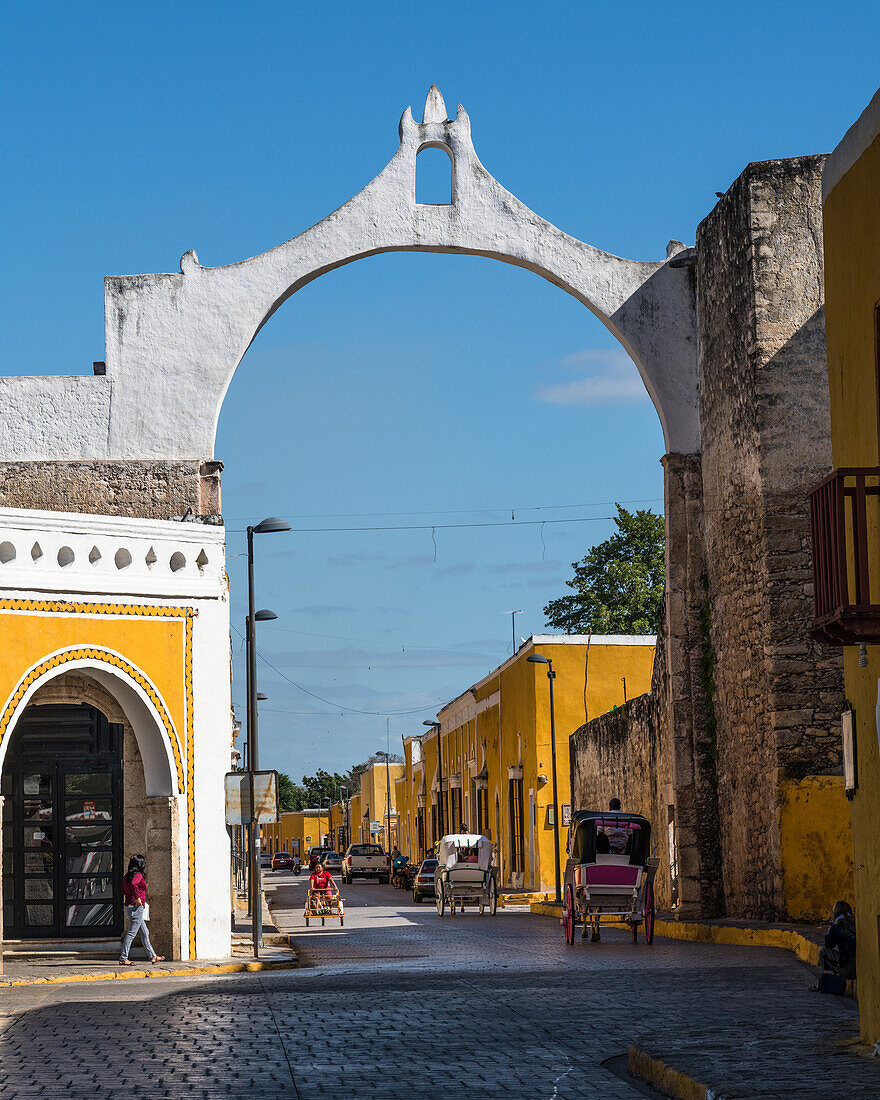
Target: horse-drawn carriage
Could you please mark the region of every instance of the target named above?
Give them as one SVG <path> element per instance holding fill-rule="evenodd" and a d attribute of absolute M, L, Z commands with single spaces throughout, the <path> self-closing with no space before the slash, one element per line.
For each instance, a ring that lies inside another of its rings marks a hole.
<path fill-rule="evenodd" d="M 493 850 L 491 841 L 485 836 L 474 834 L 451 834 L 442 838 L 437 847 L 437 865 L 434 882 L 437 912 L 442 917 L 448 904 L 451 916 L 456 914 L 456 907 L 463 914 L 466 904 L 476 905 L 481 916 L 487 906 L 491 915 L 496 915 L 498 895 L 497 871 L 493 863 Z"/>
<path fill-rule="evenodd" d="M 650 856 L 651 824 L 644 816 L 616 811 L 580 811 L 573 814 L 568 835 L 568 856 L 564 878 L 563 923 L 567 944 L 574 944 L 576 924 L 583 923 L 583 939 L 592 930 L 591 939 L 598 940 L 600 923 L 625 923 L 631 928 L 633 942 L 637 942 L 639 925 L 644 924 L 645 941 L 650 945 L 654 940 L 654 905 L 653 882 L 659 860 Z"/>

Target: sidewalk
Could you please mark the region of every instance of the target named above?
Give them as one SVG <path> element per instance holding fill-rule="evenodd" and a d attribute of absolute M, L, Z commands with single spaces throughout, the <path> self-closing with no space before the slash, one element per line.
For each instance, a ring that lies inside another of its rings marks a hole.
<path fill-rule="evenodd" d="M 184 961 L 174 959 L 151 965 L 144 957 L 138 940 L 130 953 L 135 966 L 125 968 L 118 963 L 120 945 L 117 939 L 96 939 L 90 942 L 11 942 L 3 945 L 3 972 L 0 976 L 0 988 L 61 983 L 71 983 L 163 977 L 185 977 L 295 968 L 300 966 L 296 954 L 290 946 L 288 937 L 280 934 L 273 924 L 264 900 L 263 907 L 264 946 L 260 950 L 259 959 L 254 959 L 250 920 L 246 915 L 246 902 L 236 897 L 231 950 L 230 956 L 215 959 Z"/>
<path fill-rule="evenodd" d="M 766 1009 L 784 990 L 767 987 L 756 974 L 753 997 L 762 1010 L 753 1014 L 748 1032 L 730 1030 L 729 1026 L 713 1025 L 711 1014 L 690 1029 L 646 1018 L 628 1052 L 628 1073 L 643 1079 L 661 1094 L 681 1100 L 776 1100 L 780 1097 L 877 1097 L 880 1093 L 880 1066 L 867 1047 L 859 1041 L 857 1012 L 852 997 L 838 997 L 809 992 L 825 930 L 822 926 L 733 920 L 675 921 L 671 913 L 657 914 L 655 936 L 695 943 L 790 950 L 803 964 L 801 988 L 792 991 L 791 978 L 785 980 L 785 997 L 790 1000 L 793 992 L 800 1007 L 785 1017 L 767 1019 Z M 562 906 L 552 902 L 532 903 L 531 911 L 561 920 Z M 749 955 L 743 952 L 743 969 L 748 973 Z"/>

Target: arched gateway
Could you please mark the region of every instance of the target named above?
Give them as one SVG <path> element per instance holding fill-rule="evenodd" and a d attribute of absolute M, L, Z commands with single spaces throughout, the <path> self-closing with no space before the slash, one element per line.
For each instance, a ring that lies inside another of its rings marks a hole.
<path fill-rule="evenodd" d="M 390 251 L 430 251 L 483 256 L 528 269 L 577 298 L 603 322 L 632 357 L 659 414 L 666 444 L 667 584 L 666 643 L 670 668 L 668 788 L 664 792 L 672 822 L 676 805 L 695 806 L 701 748 L 694 748 L 692 701 L 681 686 L 698 627 L 702 595 L 697 330 L 692 249 L 670 241 L 665 260 L 640 262 L 618 258 L 572 238 L 525 207 L 487 172 L 474 152 L 469 117 L 461 106 L 450 121 L 440 91 L 432 85 L 419 123 L 408 108 L 400 119 L 400 146 L 384 170 L 350 201 L 311 229 L 267 252 L 225 267 L 204 268 L 193 251 L 182 256 L 179 273 L 108 277 L 105 282 L 105 363 L 96 363 L 94 377 L 0 377 L 0 625 L 5 631 L 7 663 L 0 662 L 0 707 L 37 726 L 50 712 L 15 695 L 28 672 L 61 650 L 91 653 L 89 677 L 108 691 L 104 705 L 72 680 L 56 705 L 89 707 L 94 729 L 128 722 L 139 763 L 110 734 L 94 742 L 94 764 L 143 777 L 152 812 L 137 818 L 135 788 L 117 784 L 109 812 L 121 813 L 128 824 L 109 844 L 121 862 L 142 844 L 163 868 L 159 910 L 167 912 L 165 954 L 217 956 L 229 950 L 229 897 L 215 870 L 228 860 L 221 777 L 229 767 L 232 729 L 229 687 L 228 610 L 218 464 L 212 460 L 217 421 L 230 380 L 258 331 L 286 299 L 320 275 L 364 257 Z M 57 860 L 34 889 L 43 894 L 33 903 L 15 892 L 28 889 L 22 833 L 13 857 L 9 918 L 16 933 L 28 935 L 28 904 L 58 932 L 67 910 L 59 899 L 49 913 L 46 892 L 69 889 Z M 706 842 L 690 827 L 680 832 L 681 898 L 696 907 L 706 893 Z M 449 203 L 428 204 L 415 201 L 419 152 L 440 148 L 451 161 Z M 20 833 L 26 811 L 22 775 L 33 775 L 34 751 L 16 751 L 2 764 Z M 134 671 L 126 679 L 93 655 L 112 651 Z M 57 787 L 43 811 L 61 815 L 67 792 Z M 55 759 L 53 775 L 63 781 L 65 763 Z"/>

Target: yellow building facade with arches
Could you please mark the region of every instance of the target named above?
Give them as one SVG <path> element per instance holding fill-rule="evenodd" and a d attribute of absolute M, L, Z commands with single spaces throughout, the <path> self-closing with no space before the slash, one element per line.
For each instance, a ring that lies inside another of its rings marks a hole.
<path fill-rule="evenodd" d="M 556 735 L 556 762 L 561 866 L 565 861 L 566 820 L 570 805 L 569 737 L 585 720 L 599 715 L 650 689 L 656 639 L 652 636 L 532 635 L 516 654 L 438 711 L 435 728 L 404 738 L 405 764 L 397 789 L 400 847 L 412 859 L 420 859 L 442 834 L 460 830 L 462 824 L 493 839 L 503 889 L 539 893 L 554 891 L 554 815 L 548 666 L 527 659 L 536 653 L 553 661 Z"/>

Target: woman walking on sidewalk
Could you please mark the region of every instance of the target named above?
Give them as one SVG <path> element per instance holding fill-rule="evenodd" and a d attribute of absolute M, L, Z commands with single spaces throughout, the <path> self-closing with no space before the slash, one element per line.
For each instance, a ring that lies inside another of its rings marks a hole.
<path fill-rule="evenodd" d="M 128 927 L 121 946 L 120 965 L 134 965 L 127 957 L 136 935 L 140 933 L 141 941 L 152 963 L 164 961 L 164 956 L 158 956 L 151 945 L 147 923 L 149 916 L 149 909 L 146 893 L 147 885 L 144 875 L 146 868 L 146 859 L 141 855 L 133 855 L 130 860 L 128 870 L 123 879 L 123 889 L 125 914 Z"/>

